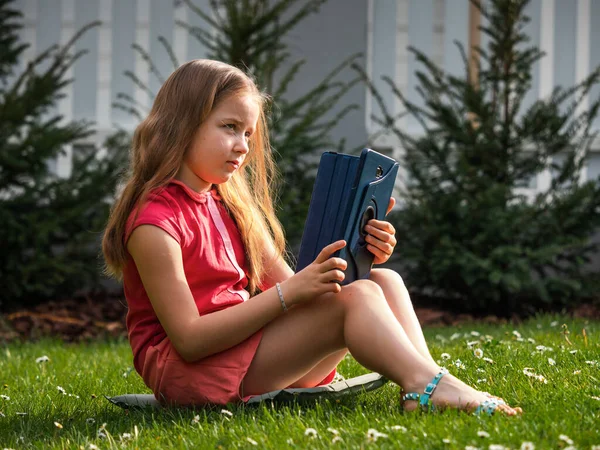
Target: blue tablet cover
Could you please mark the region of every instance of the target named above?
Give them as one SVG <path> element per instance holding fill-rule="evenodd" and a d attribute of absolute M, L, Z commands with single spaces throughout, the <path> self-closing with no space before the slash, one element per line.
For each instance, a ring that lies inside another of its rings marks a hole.
<path fill-rule="evenodd" d="M 360 156 L 356 156 L 329 152 L 324 153 L 321 158 L 314 186 L 299 253 L 296 271 L 300 271 L 311 263 L 325 246 L 340 239 L 346 240 L 347 246 L 339 252 L 339 256 L 348 261 L 348 266 L 343 284 L 347 284 L 355 280 L 368 277 L 374 257 L 366 248 L 364 225 L 372 218 L 384 220 L 398 170 L 398 163 L 392 159 L 370 149 L 364 149 Z"/>

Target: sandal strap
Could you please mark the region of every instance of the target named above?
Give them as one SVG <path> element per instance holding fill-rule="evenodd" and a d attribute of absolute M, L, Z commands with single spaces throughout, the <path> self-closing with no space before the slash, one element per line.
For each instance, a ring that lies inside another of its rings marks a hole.
<path fill-rule="evenodd" d="M 439 373 L 435 375 L 431 382 L 427 385 L 424 391 L 423 395 L 420 396 L 420 402 L 421 407 L 427 409 L 429 405 L 429 400 L 431 396 L 434 392 L 439 382 L 448 372 L 448 369 L 442 368 Z"/>
<path fill-rule="evenodd" d="M 490 417 L 501 404 L 506 404 L 502 400 L 492 399 L 488 399 L 483 402 L 478 406 L 474 412 L 475 415 L 479 415 L 483 413 L 488 414 Z"/>
<path fill-rule="evenodd" d="M 418 401 L 422 408 L 427 410 L 429 405 L 429 400 L 431 396 L 435 390 L 438 384 L 442 377 L 448 373 L 448 369 L 442 368 L 439 373 L 435 375 L 431 382 L 426 386 L 422 395 L 414 392 L 404 394 L 402 397 L 402 401 L 413 400 Z"/>

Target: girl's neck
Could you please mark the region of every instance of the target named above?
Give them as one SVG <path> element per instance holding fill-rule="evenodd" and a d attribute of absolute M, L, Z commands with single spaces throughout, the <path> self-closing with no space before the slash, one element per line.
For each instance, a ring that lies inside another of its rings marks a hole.
<path fill-rule="evenodd" d="M 183 183 L 191 189 L 196 192 L 201 193 L 205 193 L 210 191 L 213 187 L 213 185 L 201 179 L 196 175 L 188 168 L 186 164 L 182 164 L 182 165 L 178 172 L 174 178 L 179 181 Z"/>

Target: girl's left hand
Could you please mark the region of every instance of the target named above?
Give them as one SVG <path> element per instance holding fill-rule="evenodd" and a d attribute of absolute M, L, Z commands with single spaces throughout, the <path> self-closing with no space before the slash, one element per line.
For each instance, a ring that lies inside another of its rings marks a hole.
<path fill-rule="evenodd" d="M 386 262 L 391 256 L 397 243 L 395 236 L 395 230 L 391 223 L 384 221 L 380 221 L 372 218 L 365 227 L 365 231 L 367 235 L 365 239 L 367 243 L 367 249 L 375 256 L 374 260 L 374 264 L 381 264 Z M 386 215 L 391 211 L 396 202 L 392 196 L 389 203 Z"/>

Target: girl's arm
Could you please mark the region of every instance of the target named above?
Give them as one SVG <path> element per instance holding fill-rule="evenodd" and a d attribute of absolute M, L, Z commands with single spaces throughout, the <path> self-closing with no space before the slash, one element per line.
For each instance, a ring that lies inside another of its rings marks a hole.
<path fill-rule="evenodd" d="M 285 261 L 282 256 L 278 255 L 272 243 L 266 243 L 266 250 L 263 257 L 266 269 L 265 277 L 261 282 L 260 289 L 264 291 L 274 286 L 277 282 L 281 283 L 294 275 L 294 272 Z"/>
<path fill-rule="evenodd" d="M 247 301 L 226 309 L 206 315 L 200 316 L 185 276 L 180 246 L 170 235 L 160 228 L 150 225 L 142 225 L 135 229 L 128 240 L 127 247 L 134 260 L 144 286 L 157 316 L 173 345 L 184 360 L 191 362 L 230 348 L 246 339 L 282 313 L 282 307 L 277 292 L 273 287 Z M 280 284 L 288 307 L 308 300 L 327 292 L 339 292 L 341 286 L 330 281 L 342 281 L 345 261 L 330 256 L 345 245 L 341 240 L 325 248 L 314 263 Z"/>

